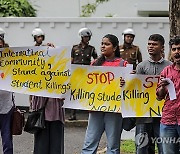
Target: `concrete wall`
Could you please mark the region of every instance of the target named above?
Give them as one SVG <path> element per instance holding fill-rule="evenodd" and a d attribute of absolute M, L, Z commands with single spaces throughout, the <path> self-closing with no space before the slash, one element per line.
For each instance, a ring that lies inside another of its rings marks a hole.
<path fill-rule="evenodd" d="M 156 14 L 161 15 L 164 11 L 167 12 L 168 10 L 168 4 L 169 0 L 111 0 L 108 2 L 106 2 L 98 6 L 96 12 L 91 16 L 94 17 L 104 17 L 108 15 L 109 14 L 113 15 L 117 17 L 131 17 L 148 16 L 150 12 L 152 15 L 153 11 Z M 89 2 L 90 3 L 92 3 L 96 0 L 29 0 L 32 4 L 37 10 L 37 16 L 40 17 L 79 17 L 81 13 L 81 7 Z"/>
<path fill-rule="evenodd" d="M 63 45 L 67 45 L 71 46 L 80 42 L 80 38 L 78 36 L 78 30 L 82 27 L 89 27 L 92 31 L 93 35 L 90 44 L 95 46 L 100 55 L 100 45 L 102 37 L 106 34 L 109 33 L 115 34 L 119 39 L 122 43 L 122 39 L 121 35 L 122 31 L 128 27 L 134 29 L 136 34 L 134 44 L 139 45 L 143 55 L 143 59 L 148 59 L 148 54 L 146 49 L 147 47 L 147 41 L 149 36 L 154 33 L 159 33 L 164 36 L 166 41 L 165 48 L 166 58 L 168 51 L 169 29 L 169 22 L 168 18 L 0 18 L 0 25 L 6 32 L 5 40 L 9 43 L 10 46 L 34 46 L 33 38 L 31 35 L 32 30 L 36 27 L 42 28 L 46 34 L 46 38 L 45 42 L 52 42 L 58 46 Z M 18 95 L 16 98 L 19 106 L 24 104 L 28 105 L 28 97 L 26 96 Z"/>

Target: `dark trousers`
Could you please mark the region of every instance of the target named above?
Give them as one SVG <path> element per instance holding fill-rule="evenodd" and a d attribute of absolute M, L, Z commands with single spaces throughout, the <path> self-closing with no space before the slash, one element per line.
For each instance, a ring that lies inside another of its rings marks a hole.
<path fill-rule="evenodd" d="M 43 130 L 39 132 L 34 135 L 34 154 L 64 154 L 64 124 L 62 122 L 58 121 L 46 121 L 46 128 Z"/>
<path fill-rule="evenodd" d="M 155 139 L 159 139 L 160 135 L 160 123 L 161 122 L 157 121 L 152 123 L 136 124 L 136 154 L 155 154 Z M 158 142 L 157 144 L 158 148 L 158 154 L 163 154 L 162 145 L 163 144 Z"/>
<path fill-rule="evenodd" d="M 2 140 L 3 152 L 5 154 L 13 154 L 13 144 L 12 139 L 11 128 L 11 124 L 12 118 L 13 108 L 6 114 L 0 114 L 0 128 Z"/>

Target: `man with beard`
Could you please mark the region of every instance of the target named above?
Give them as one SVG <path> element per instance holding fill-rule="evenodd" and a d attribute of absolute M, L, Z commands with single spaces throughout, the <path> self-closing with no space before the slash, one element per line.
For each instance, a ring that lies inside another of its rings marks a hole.
<path fill-rule="evenodd" d="M 134 37 L 135 39 L 135 34 L 133 29 L 128 28 L 124 30 L 122 34 L 122 39 L 124 40 L 124 44 L 119 46 L 120 50 L 120 54 L 121 58 L 122 58 L 127 61 L 128 61 L 129 64 L 133 64 L 133 70 L 135 70 L 138 63 L 142 62 L 142 55 L 138 46 L 134 45 L 133 46 Z"/>
<path fill-rule="evenodd" d="M 159 34 L 153 34 L 149 36 L 147 47 L 149 55 L 150 56 L 149 59 L 145 60 L 137 65 L 136 72 L 137 74 L 152 75 L 159 75 L 163 69 L 167 66 L 172 64 L 171 62 L 164 59 L 164 57 L 162 53 L 164 53 L 164 45 L 165 41 L 163 36 Z M 160 134 L 160 130 L 159 132 L 160 126 L 160 117 L 156 117 L 152 118 L 151 117 L 147 118 L 144 117 L 140 118 L 136 118 L 136 141 L 141 141 L 140 140 L 142 139 L 137 137 L 141 137 L 140 133 L 141 134 L 147 135 L 149 143 L 144 147 L 138 146 L 137 142 L 136 143 L 136 153 L 139 154 L 155 154 L 155 144 L 152 140 L 152 139 L 157 138 L 159 138 Z M 158 151 L 159 154 L 163 154 L 162 148 L 162 144 L 161 143 L 157 143 Z"/>
<path fill-rule="evenodd" d="M 78 33 L 81 38 L 81 42 L 78 44 L 73 46 L 71 53 L 71 63 L 73 64 L 86 65 L 90 65 L 91 63 L 91 58 L 96 59 L 97 57 L 97 53 L 94 46 L 89 45 L 89 42 L 91 38 L 92 34 L 91 30 L 88 28 L 81 28 Z M 70 112 L 70 116 L 68 120 L 76 120 L 76 111 L 75 109 L 71 109 Z"/>
<path fill-rule="evenodd" d="M 168 66 L 164 68 L 160 75 L 160 81 L 157 88 L 157 98 L 160 100 L 165 99 L 164 106 L 162 111 L 162 115 L 160 127 L 160 132 L 161 140 L 164 141 L 162 144 L 164 154 L 175 154 L 179 153 L 179 149 L 180 129 L 180 36 L 176 36 L 170 40 L 169 43 L 171 52 L 171 56 L 173 60 L 173 65 Z M 168 91 L 167 86 L 169 83 L 167 79 L 167 78 L 171 80 L 173 83 L 175 88 L 176 98 L 177 99 L 171 100 Z"/>

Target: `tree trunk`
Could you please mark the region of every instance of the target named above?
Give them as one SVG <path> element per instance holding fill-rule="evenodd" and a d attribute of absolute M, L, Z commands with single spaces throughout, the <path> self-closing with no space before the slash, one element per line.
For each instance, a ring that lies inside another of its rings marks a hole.
<path fill-rule="evenodd" d="M 178 35 L 180 36 L 180 0 L 169 0 L 169 14 L 170 30 L 170 38 Z M 168 59 L 171 59 L 170 52 L 169 53 Z"/>

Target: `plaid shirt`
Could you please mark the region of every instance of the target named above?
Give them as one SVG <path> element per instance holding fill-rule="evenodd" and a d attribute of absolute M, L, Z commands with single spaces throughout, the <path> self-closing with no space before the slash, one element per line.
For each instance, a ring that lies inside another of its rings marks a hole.
<path fill-rule="evenodd" d="M 168 93 L 167 91 L 167 97 L 166 95 L 164 106 L 162 112 L 161 124 L 162 123 L 168 125 L 172 125 L 176 124 L 180 125 L 180 70 L 178 70 L 174 64 L 169 66 L 168 66 L 162 71 L 160 75 L 163 77 L 168 78 L 174 83 L 174 85 L 176 93 L 177 99 L 173 100 L 170 100 Z M 159 89 L 159 85 L 157 88 L 157 92 Z"/>

